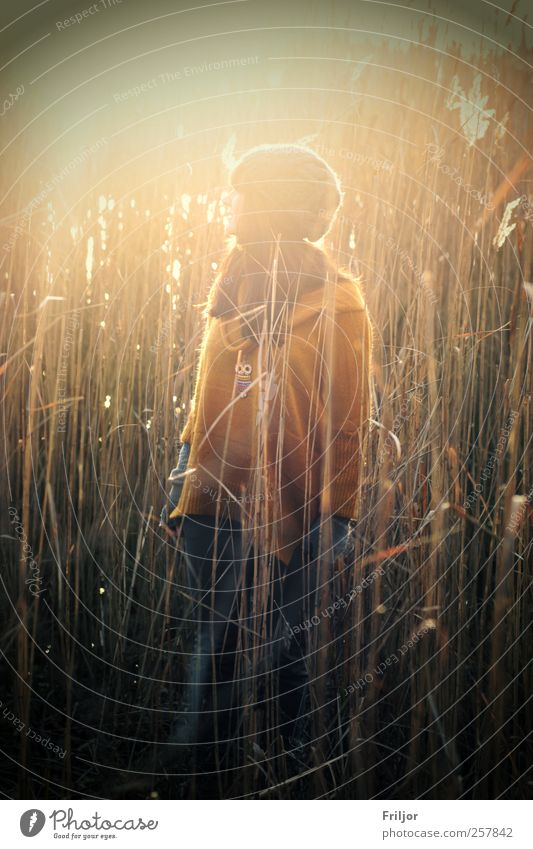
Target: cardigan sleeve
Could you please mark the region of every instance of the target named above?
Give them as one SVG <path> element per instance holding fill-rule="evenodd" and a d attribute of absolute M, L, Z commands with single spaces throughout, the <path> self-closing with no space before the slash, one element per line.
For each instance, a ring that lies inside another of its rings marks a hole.
<path fill-rule="evenodd" d="M 366 307 L 336 315 L 330 342 L 325 343 L 324 366 L 321 384 L 322 400 L 324 412 L 322 430 L 323 487 L 321 511 L 350 518 L 355 517 L 364 439 L 368 431 L 371 406 L 372 326 Z"/>
<path fill-rule="evenodd" d="M 196 371 L 196 377 L 194 389 L 190 410 L 184 425 L 180 433 L 180 440 L 182 443 L 186 442 L 191 443 L 195 427 L 196 413 L 196 399 L 199 387 L 201 386 L 203 378 L 203 365 L 205 357 L 205 352 L 206 342 L 213 318 L 208 315 L 203 331 L 202 338 L 202 342 L 199 350 L 199 354 Z"/>

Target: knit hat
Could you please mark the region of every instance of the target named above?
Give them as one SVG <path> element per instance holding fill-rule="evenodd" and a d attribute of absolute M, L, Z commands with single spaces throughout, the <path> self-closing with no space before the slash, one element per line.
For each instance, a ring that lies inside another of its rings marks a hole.
<path fill-rule="evenodd" d="M 247 151 L 236 163 L 229 175 L 230 185 L 244 197 L 243 217 L 245 229 L 250 233 L 279 232 L 283 238 L 316 241 L 328 232 L 342 200 L 340 181 L 333 169 L 317 154 L 309 148 L 296 144 L 262 144 Z"/>

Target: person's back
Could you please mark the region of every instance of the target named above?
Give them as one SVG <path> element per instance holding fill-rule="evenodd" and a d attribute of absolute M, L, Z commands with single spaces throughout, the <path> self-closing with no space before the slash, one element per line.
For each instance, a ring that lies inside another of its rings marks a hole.
<path fill-rule="evenodd" d="M 271 539 L 271 546 L 286 563 L 304 530 L 304 521 L 312 523 L 321 509 L 321 499 L 329 498 L 328 511 L 350 518 L 354 515 L 360 464 L 361 435 L 368 420 L 371 328 L 358 282 L 342 277 L 337 281 L 328 277 L 303 289 L 296 303 L 285 306 L 273 331 L 268 324 L 268 303 L 255 305 L 238 303 L 232 313 L 210 320 L 201 351 L 194 410 L 180 436 L 191 444 L 190 473 L 185 479 L 182 496 L 173 516 L 191 514 L 213 514 L 225 507 L 236 520 L 269 527 L 263 538 Z M 249 333 L 245 315 L 254 315 L 258 335 Z M 330 481 L 325 480 L 328 463 Z"/>

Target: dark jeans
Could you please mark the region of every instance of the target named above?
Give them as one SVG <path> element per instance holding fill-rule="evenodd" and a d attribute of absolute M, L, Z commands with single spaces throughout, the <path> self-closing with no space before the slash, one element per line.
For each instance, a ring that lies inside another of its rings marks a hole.
<path fill-rule="evenodd" d="M 254 559 L 252 548 L 246 550 L 241 524 L 227 517 L 216 526 L 214 516 L 191 516 L 183 519 L 181 548 L 187 565 L 187 591 L 194 600 L 191 616 L 195 638 L 185 683 L 185 702 L 188 710 L 176 723 L 172 734 L 174 741 L 184 743 L 205 742 L 237 733 L 240 717 L 253 683 L 263 682 L 261 699 L 278 702 L 280 730 L 287 738 L 292 733 L 296 719 L 304 712 L 308 686 L 308 676 L 304 622 L 315 613 L 316 603 L 318 568 L 302 556 L 302 546 L 298 546 L 288 566 L 271 555 L 267 569 L 259 570 L 260 558 Z"/>

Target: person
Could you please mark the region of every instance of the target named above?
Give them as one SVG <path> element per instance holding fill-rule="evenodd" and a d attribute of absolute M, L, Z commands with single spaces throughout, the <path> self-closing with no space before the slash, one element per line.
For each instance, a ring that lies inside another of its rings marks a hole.
<path fill-rule="evenodd" d="M 343 199 L 339 178 L 321 156 L 299 144 L 273 144 L 254 147 L 241 156 L 229 174 L 230 209 L 224 225 L 230 242 L 208 297 L 193 400 L 181 433 L 179 462 L 170 475 L 169 504 L 162 510 L 162 522 L 177 538 L 186 564 L 185 591 L 193 601 L 195 638 L 185 684 L 185 709 L 179 714 L 171 735 L 174 742 L 190 745 L 230 739 L 240 732 L 244 710 L 264 710 L 264 721 L 291 742 L 299 723 L 311 709 L 309 671 L 310 660 L 309 623 L 320 620 L 319 607 L 332 563 L 347 549 L 350 521 L 356 517 L 363 447 L 371 412 L 372 327 L 359 280 L 338 268 L 320 242 L 331 226 Z"/>

